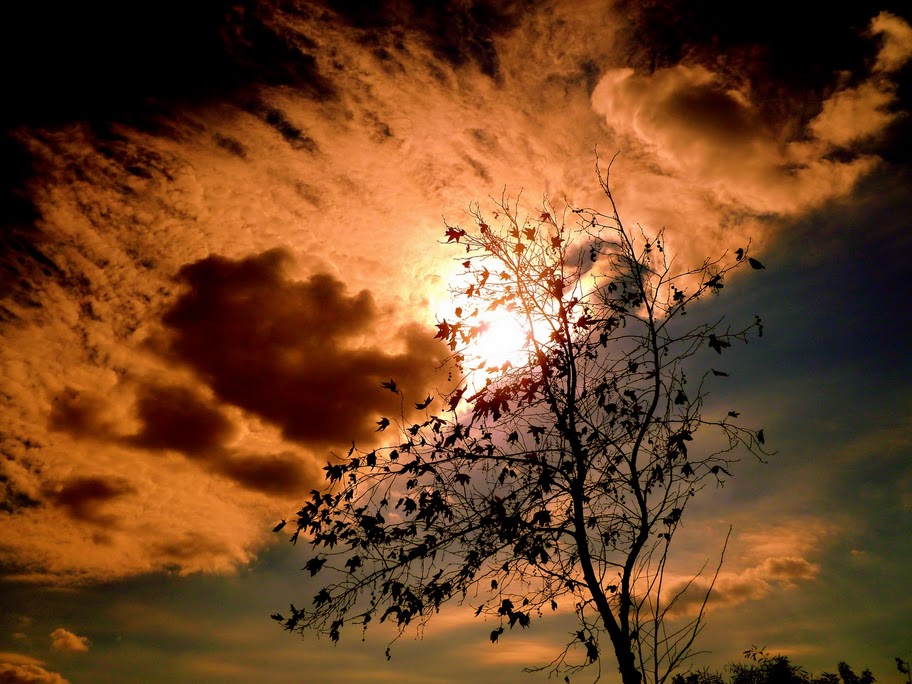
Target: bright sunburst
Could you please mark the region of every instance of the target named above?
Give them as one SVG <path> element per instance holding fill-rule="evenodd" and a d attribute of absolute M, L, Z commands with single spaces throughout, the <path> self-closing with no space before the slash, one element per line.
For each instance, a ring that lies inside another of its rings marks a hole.
<path fill-rule="evenodd" d="M 521 365 L 526 361 L 528 350 L 528 337 L 522 321 L 516 312 L 502 310 L 495 312 L 490 312 L 481 322 L 483 329 L 471 342 L 468 353 L 478 359 L 479 363 L 484 363 L 488 368 L 502 366 L 507 363 L 514 366 Z"/>

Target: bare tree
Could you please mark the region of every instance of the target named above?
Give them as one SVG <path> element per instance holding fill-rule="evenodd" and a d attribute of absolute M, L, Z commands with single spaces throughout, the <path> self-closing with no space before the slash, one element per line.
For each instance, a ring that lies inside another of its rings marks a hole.
<path fill-rule="evenodd" d="M 464 378 L 453 392 L 427 398 L 397 416 L 380 417 L 378 431 L 395 435 L 385 447 L 352 450 L 326 464 L 327 487 L 301 507 L 291 541 L 306 537 L 315 552 L 304 568 L 327 579 L 308 606 L 272 616 L 291 631 L 319 630 L 336 642 L 345 627 L 393 620 L 402 629 L 428 621 L 447 601 L 467 605 L 494 623 L 489 639 L 496 643 L 508 628 L 526 628 L 552 611 L 573 611 L 579 623 L 553 661 L 539 668 L 567 675 L 599 663 L 609 641 L 625 684 L 663 684 L 690 654 L 705 615 L 707 594 L 690 618 L 669 620 L 678 600 L 696 585 L 669 591 L 664 581 L 669 547 L 691 497 L 730 476 L 730 465 L 745 451 L 763 458 L 764 431 L 742 427 L 736 412 L 709 416 L 702 412 L 711 380 L 728 374 L 708 366 L 736 342 L 763 332 L 759 318 L 736 328 L 721 320 L 699 321 L 698 299 L 721 292 L 728 275 L 742 265 L 764 268 L 742 248 L 689 269 L 678 269 L 666 251 L 663 232 L 628 231 L 622 224 L 605 174 L 598 173 L 610 212 L 569 208 L 559 212 L 548 202 L 532 216 L 522 216 L 518 200 L 501 199 L 489 220 L 476 204 L 469 211 L 473 229 L 446 224 L 446 241 L 459 247 L 466 280 L 454 287 L 455 317 L 437 323 L 438 337 L 448 344 Z M 521 320 L 527 342 L 521 355 L 492 368 L 472 350 L 495 311 Z M 718 433 L 713 440 L 692 441 L 700 428 Z M 382 387 L 399 394 L 394 378 Z"/>

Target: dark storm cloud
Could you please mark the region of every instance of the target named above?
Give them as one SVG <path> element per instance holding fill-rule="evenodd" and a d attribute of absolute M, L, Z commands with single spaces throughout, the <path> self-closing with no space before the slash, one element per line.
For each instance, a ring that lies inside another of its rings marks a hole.
<path fill-rule="evenodd" d="M 618 15 L 627 26 L 618 33 L 620 53 L 626 65 L 647 73 L 681 63 L 699 64 L 747 85 L 768 121 L 793 120 L 795 132 L 817 114 L 827 91 L 836 88 L 838 79 L 850 73 L 863 74 L 874 60 L 879 46 L 866 33 L 872 19 L 880 10 L 909 17 L 908 3 L 887 1 L 874 6 L 867 3 L 794 3 L 783 0 L 745 5 L 716 0 L 689 2 L 678 0 L 618 0 Z"/>
<path fill-rule="evenodd" d="M 414 326 L 401 328 L 395 338 L 402 350 L 393 352 L 379 346 L 376 328 L 380 318 L 374 298 L 368 291 L 349 295 L 343 283 L 330 274 L 319 273 L 302 282 L 291 281 L 283 273 L 290 259 L 286 252 L 277 249 L 236 261 L 215 255 L 184 267 L 178 277 L 189 288 L 163 317 L 173 336 L 168 354 L 194 368 L 220 398 L 279 425 L 286 437 L 320 448 L 370 437 L 378 415 L 399 413 L 400 397 L 380 388 L 380 383 L 392 378 L 417 396 L 432 387 L 434 371 L 445 351 L 429 331 Z"/>
<path fill-rule="evenodd" d="M 320 479 L 315 469 L 309 470 L 300 457 L 290 453 L 279 453 L 266 455 L 249 455 L 227 456 L 213 461 L 213 469 L 244 487 L 250 490 L 272 495 L 300 495 L 317 486 Z"/>
<path fill-rule="evenodd" d="M 72 518 L 82 521 L 105 525 L 113 524 L 115 520 L 113 516 L 104 513 L 102 509 L 105 503 L 134 492 L 133 488 L 125 482 L 117 480 L 111 480 L 99 477 L 81 477 L 69 480 L 61 484 L 50 493 L 50 497 L 53 502 L 66 510 Z"/>
<path fill-rule="evenodd" d="M 150 451 L 170 451 L 182 454 L 207 471 L 226 478 L 251 491 L 269 494 L 301 494 L 317 480 L 314 470 L 299 456 L 289 452 L 260 454 L 241 453 L 229 444 L 238 431 L 236 425 L 224 412 L 193 389 L 176 385 L 140 384 L 136 389 L 135 418 L 141 425 L 136 433 L 124 436 L 112 416 L 113 407 L 105 397 L 68 389 L 56 398 L 50 419 L 51 427 L 79 438 L 102 443 L 123 445 Z M 73 518 L 94 522 L 110 522 L 108 518 L 97 516 L 98 504 L 133 490 L 100 478 L 89 478 L 70 481 L 57 487 L 50 495 L 51 500 L 67 509 Z"/>
<path fill-rule="evenodd" d="M 269 22 L 270 8 L 266 3 L 207 0 L 189 3 L 176 0 L 114 4 L 93 0 L 81 3 L 14 3 L 6 6 L 1 24 L 0 56 L 4 65 L 2 84 L 6 103 L 0 121 L 7 126 L 20 124 L 43 125 L 77 120 L 126 119 L 152 111 L 174 102 L 196 104 L 232 98 L 261 85 L 296 85 L 303 93 L 322 98 L 331 96 L 332 87 L 317 71 L 305 39 L 272 29 Z"/>
<path fill-rule="evenodd" d="M 206 403 L 197 395 L 188 389 L 176 386 L 146 386 L 141 388 L 137 401 L 137 414 L 142 423 L 141 431 L 129 439 L 133 443 L 146 449 L 168 449 L 182 452 L 188 455 L 200 455 L 217 448 L 234 435 L 235 427 L 222 412 Z"/>
<path fill-rule="evenodd" d="M 348 0 L 327 0 L 327 5 L 351 25 L 366 30 L 366 40 L 377 39 L 370 32 L 402 27 L 421 38 L 434 52 L 437 57 L 457 66 L 473 63 L 487 76 L 496 77 L 500 74 L 500 63 L 495 44 L 495 38 L 516 28 L 525 13 L 539 3 L 534 0 L 509 1 L 501 0 L 471 0 L 467 2 L 459 0 L 383 0 L 373 3 L 352 2 Z M 385 47 L 378 46 L 376 53 L 380 59 L 389 58 Z"/>
<path fill-rule="evenodd" d="M 68 388 L 54 399 L 49 418 L 49 425 L 52 429 L 66 432 L 78 437 L 101 437 L 110 432 L 111 428 L 108 418 L 108 403 L 101 397 Z"/>
<path fill-rule="evenodd" d="M 131 444 L 145 449 L 177 451 L 192 459 L 209 471 L 227 478 L 249 490 L 269 494 L 300 494 L 316 481 L 301 458 L 291 453 L 267 454 L 239 454 L 227 444 L 236 435 L 236 426 L 223 412 L 189 389 L 177 386 L 162 386 L 148 385 L 139 388 L 137 400 L 137 415 L 142 424 L 140 431 L 125 440 Z"/>

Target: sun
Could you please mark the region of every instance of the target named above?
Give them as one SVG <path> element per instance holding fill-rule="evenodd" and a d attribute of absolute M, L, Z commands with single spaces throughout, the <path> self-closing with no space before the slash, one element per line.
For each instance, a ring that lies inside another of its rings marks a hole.
<path fill-rule="evenodd" d="M 529 337 L 524 324 L 518 313 L 504 309 L 497 311 L 489 312 L 479 321 L 480 331 L 472 340 L 467 350 L 467 356 L 472 357 L 469 362 L 475 365 L 483 364 L 488 368 L 501 367 L 508 363 L 512 366 L 523 366 L 528 359 Z M 478 364 L 473 363 L 477 358 Z"/>

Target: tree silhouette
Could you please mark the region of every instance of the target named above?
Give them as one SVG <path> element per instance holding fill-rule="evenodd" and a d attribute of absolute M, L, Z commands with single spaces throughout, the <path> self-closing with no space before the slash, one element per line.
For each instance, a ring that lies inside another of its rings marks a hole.
<path fill-rule="evenodd" d="M 838 674 L 825 672 L 818 676 L 813 675 L 800 666 L 793 663 L 787 656 L 781 655 L 772 656 L 762 649 L 752 648 L 742 653 L 749 662 L 745 663 L 732 663 L 727 666 L 728 674 L 728 684 L 874 684 L 875 679 L 871 671 L 866 669 L 859 675 L 844 661 L 838 663 L 837 668 Z M 725 684 L 725 680 L 720 674 L 706 670 L 700 670 L 684 675 L 678 674 L 673 677 L 673 684 Z"/>
<path fill-rule="evenodd" d="M 521 216 L 519 202 L 503 198 L 488 219 L 477 204 L 469 210 L 473 229 L 446 224 L 446 242 L 459 248 L 465 280 L 453 288 L 455 315 L 437 323 L 437 336 L 449 346 L 462 378 L 454 391 L 416 403 L 403 400 L 400 415 L 379 417 L 377 430 L 393 436 L 385 446 L 352 450 L 326 464 L 327 489 L 315 492 L 299 512 L 291 541 L 307 538 L 314 552 L 303 569 L 327 579 L 308 606 L 272 616 L 291 631 L 318 630 L 337 642 L 344 628 L 392 620 L 401 632 L 414 623 L 423 624 L 448 602 L 468 605 L 491 622 L 490 640 L 496 643 L 508 628 L 527 628 L 550 612 L 573 611 L 579 623 L 562 651 L 544 668 L 566 675 L 599 663 L 609 641 L 625 684 L 662 684 L 689 655 L 705 614 L 708 591 L 700 595 L 695 612 L 671 625 L 667 619 L 697 587 L 691 583 L 670 590 L 664 580 L 669 548 L 690 498 L 710 484 L 723 483 L 740 451 L 763 456 L 764 432 L 741 426 L 736 410 L 707 417 L 703 411 L 711 381 L 728 373 L 716 369 L 734 343 L 763 332 L 759 318 L 735 328 L 723 320 L 698 321 L 697 300 L 721 292 L 730 273 L 740 267 L 764 268 L 744 247 L 690 269 L 677 269 L 666 251 L 663 232 L 628 231 L 622 224 L 605 174 L 596 169 L 610 212 L 571 208 L 558 212 L 548 201 L 533 216 Z M 527 339 L 522 356 L 491 367 L 472 350 L 496 312 L 518 317 Z M 713 440 L 693 441 L 700 428 L 717 432 Z M 393 378 L 383 389 L 399 394 Z"/>

